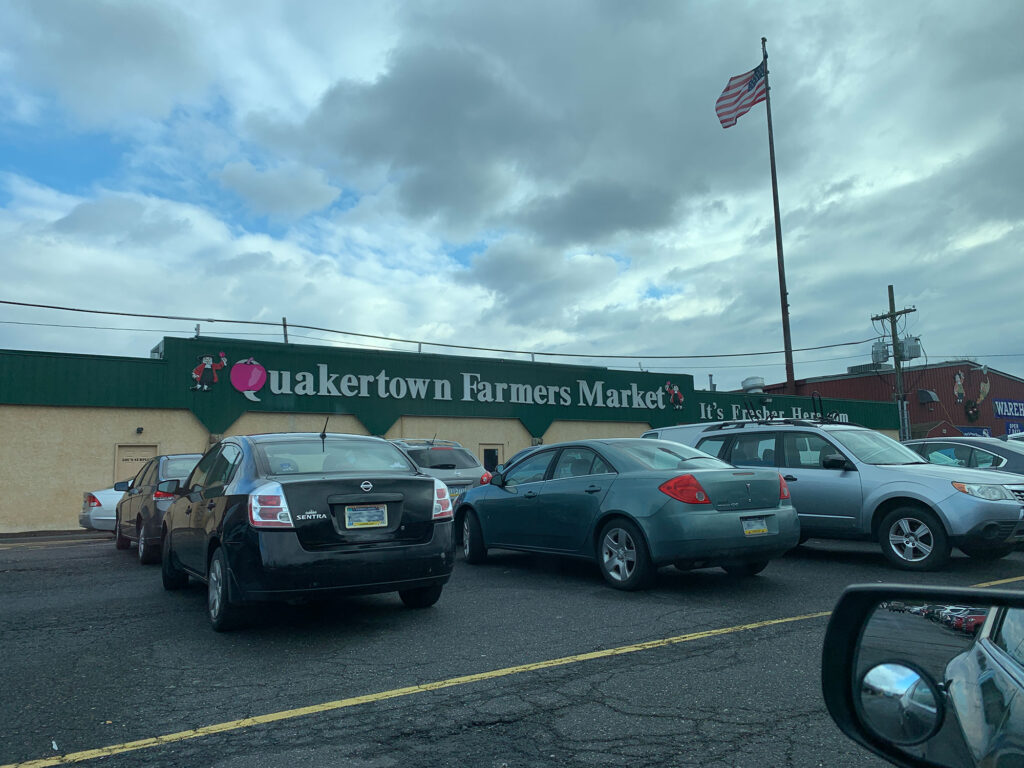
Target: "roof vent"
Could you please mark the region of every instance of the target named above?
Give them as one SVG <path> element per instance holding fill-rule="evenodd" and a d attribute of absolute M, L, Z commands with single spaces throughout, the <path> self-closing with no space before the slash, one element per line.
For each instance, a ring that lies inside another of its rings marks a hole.
<path fill-rule="evenodd" d="M 763 377 L 755 376 L 744 379 L 741 383 L 741 387 L 744 393 L 763 393 L 765 383 Z"/>

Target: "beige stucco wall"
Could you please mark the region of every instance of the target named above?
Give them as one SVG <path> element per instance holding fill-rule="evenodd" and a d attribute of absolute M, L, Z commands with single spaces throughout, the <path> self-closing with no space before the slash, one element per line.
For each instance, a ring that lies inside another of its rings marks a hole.
<path fill-rule="evenodd" d="M 1 405 L 0 410 L 0 524 L 0 533 L 42 530 L 71 530 L 79 528 L 78 515 L 81 509 L 83 493 L 108 488 L 117 480 L 115 469 L 118 444 L 156 446 L 159 453 L 204 452 L 208 446 L 208 433 L 190 412 L 177 410 L 55 407 Z M 141 434 L 135 433 L 138 427 L 144 428 Z"/>
<path fill-rule="evenodd" d="M 327 421 L 327 430 L 332 433 L 341 433 L 367 435 L 367 431 L 360 421 L 352 415 L 295 413 L 266 413 L 246 412 L 233 423 L 223 436 L 258 434 L 280 432 L 310 432 L 319 434 Z"/>
<path fill-rule="evenodd" d="M 618 422 L 583 421 L 570 421 L 555 421 L 544 434 L 543 441 L 547 444 L 575 440 L 609 438 L 638 438 L 651 427 L 647 422 L 636 423 Z"/>
<path fill-rule="evenodd" d="M 153 446 L 156 453 L 203 453 L 215 439 L 188 410 L 54 407 L 0 405 L 0 533 L 77 529 L 83 493 L 108 488 L 119 479 L 117 464 L 118 446 Z M 432 438 L 458 441 L 483 461 L 483 447 L 500 449 L 499 461 L 506 461 L 513 453 L 532 444 L 532 438 L 519 420 L 473 418 L 402 416 L 384 437 Z M 245 413 L 221 436 L 286 431 L 320 432 L 324 425 L 325 414 Z M 568 440 L 605 437 L 637 437 L 648 428 L 648 424 L 577 421 L 555 421 L 544 435 L 545 445 Z M 328 430 L 335 433 L 368 434 L 362 424 L 353 416 L 330 415 Z"/>

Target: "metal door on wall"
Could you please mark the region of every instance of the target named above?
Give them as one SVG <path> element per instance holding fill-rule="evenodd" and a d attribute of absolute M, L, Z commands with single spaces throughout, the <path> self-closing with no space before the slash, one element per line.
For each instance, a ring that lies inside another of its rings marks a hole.
<path fill-rule="evenodd" d="M 496 466 L 504 461 L 504 444 L 479 444 L 478 453 L 478 457 L 485 469 L 489 472 L 493 472 Z"/>
<path fill-rule="evenodd" d="M 116 448 L 113 476 L 114 482 L 133 479 L 145 463 L 157 455 L 158 445 L 129 445 L 119 444 Z"/>

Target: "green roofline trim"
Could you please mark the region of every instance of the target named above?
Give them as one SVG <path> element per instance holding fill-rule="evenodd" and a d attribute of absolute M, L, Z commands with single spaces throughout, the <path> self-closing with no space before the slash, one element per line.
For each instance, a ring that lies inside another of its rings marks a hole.
<path fill-rule="evenodd" d="M 223 434 L 244 412 L 348 414 L 358 419 L 370 434 L 383 435 L 402 416 L 517 418 L 531 435 L 540 438 L 555 420 L 647 423 L 654 427 L 738 417 L 748 405 L 787 417 L 813 415 L 811 398 L 694 391 L 692 375 L 660 374 L 595 367 L 487 358 L 249 341 L 208 337 L 186 338 L 164 338 L 161 358 L 133 358 L 0 349 L 0 404 L 26 405 L 180 409 L 191 411 L 210 433 Z M 853 422 L 880 429 L 897 429 L 898 421 L 893 403 L 829 400 L 824 406 Z"/>

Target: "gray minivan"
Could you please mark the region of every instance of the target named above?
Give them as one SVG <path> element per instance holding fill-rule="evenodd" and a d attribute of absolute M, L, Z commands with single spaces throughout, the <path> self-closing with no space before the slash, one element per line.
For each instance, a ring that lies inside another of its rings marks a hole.
<path fill-rule="evenodd" d="M 777 467 L 788 485 L 801 522 L 802 540 L 813 537 L 878 541 L 885 556 L 898 567 L 913 570 L 932 570 L 945 564 L 954 545 L 971 557 L 990 560 L 1006 556 L 1024 539 L 1024 479 L 1004 472 L 929 464 L 913 451 L 880 432 L 853 425 L 811 420 L 782 419 L 761 422 L 745 421 L 690 425 L 652 430 L 643 436 L 680 441 L 738 466 Z"/>

